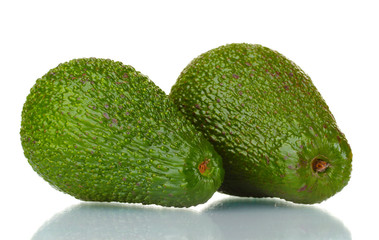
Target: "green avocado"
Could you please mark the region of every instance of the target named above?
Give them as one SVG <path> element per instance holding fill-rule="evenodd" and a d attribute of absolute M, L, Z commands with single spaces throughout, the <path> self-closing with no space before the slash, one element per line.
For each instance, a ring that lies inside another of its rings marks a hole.
<path fill-rule="evenodd" d="M 177 109 L 164 92 L 160 89 L 148 78 L 130 66 L 107 59 L 85 58 L 72 60 L 59 65 L 37 80 L 29 94 L 23 108 L 20 136 L 25 156 L 35 171 L 54 187 L 79 199 L 90 201 L 111 201 L 162 205 L 166 206 L 187 207 L 207 201 L 220 186 L 223 178 L 222 160 L 211 145 Z"/>
<path fill-rule="evenodd" d="M 172 89 L 169 97 L 187 117 L 209 140 L 223 159 L 225 174 L 225 179 L 219 191 L 232 195 L 258 197 L 278 197 L 292 202 L 309 204 L 321 202 L 337 193 L 348 183 L 352 168 L 352 151 L 344 135 L 337 126 L 334 118 L 327 105 L 309 77 L 295 64 L 279 53 L 261 45 L 241 44 L 230 44 L 213 49 L 194 59 L 181 73 Z"/>

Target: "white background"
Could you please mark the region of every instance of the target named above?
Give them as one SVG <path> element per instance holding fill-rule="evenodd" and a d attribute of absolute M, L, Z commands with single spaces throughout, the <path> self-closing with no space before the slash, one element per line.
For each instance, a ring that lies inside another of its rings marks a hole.
<path fill-rule="evenodd" d="M 22 106 L 35 80 L 60 63 L 76 58 L 87 57 L 110 58 L 132 66 L 148 76 L 167 93 L 181 71 L 193 58 L 206 51 L 224 44 L 236 42 L 258 43 L 280 52 L 296 63 L 309 75 L 329 106 L 339 126 L 346 136 L 353 150 L 353 171 L 351 181 L 341 192 L 324 202 L 315 206 L 340 220 L 350 232 L 353 239 L 379 239 L 377 231 L 379 167 L 378 147 L 379 62 L 379 7 L 372 1 L 210 1 L 38 1 L 0 1 L 0 64 L 1 130 L 0 217 L 3 222 L 0 239 L 30 239 L 44 223 L 57 213 L 81 202 L 52 188 L 34 172 L 23 155 L 19 134 Z M 208 204 L 226 196 L 216 194 L 207 204 L 194 208 L 199 211 Z"/>

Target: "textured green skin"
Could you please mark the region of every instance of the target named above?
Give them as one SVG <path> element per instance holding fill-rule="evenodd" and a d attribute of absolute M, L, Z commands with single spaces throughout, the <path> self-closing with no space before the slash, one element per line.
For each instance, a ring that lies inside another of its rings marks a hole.
<path fill-rule="evenodd" d="M 217 151 L 223 158 L 225 173 L 225 179 L 219 191 L 237 196 L 270 197 L 277 197 L 298 203 L 315 203 L 323 201 L 342 189 L 348 182 L 351 173 L 352 151 L 344 135 L 340 131 L 328 107 L 308 76 L 296 65 L 277 52 L 259 45 L 243 44 L 229 44 L 209 51 L 196 58 L 183 70 L 171 91 L 170 98 L 181 110 L 211 142 Z M 313 170 L 311 162 L 317 155 L 331 165 L 323 172 L 317 172 Z"/>
<path fill-rule="evenodd" d="M 35 171 L 56 188 L 79 199 L 93 201 L 112 201 L 162 205 L 166 206 L 187 207 L 207 201 L 220 186 L 223 178 L 222 160 L 210 144 L 177 109 L 164 93 L 153 82 L 130 66 L 109 60 L 92 58 L 88 59 L 74 59 L 51 70 L 36 82 L 29 94 L 23 108 L 20 134 L 25 155 Z M 202 175 L 197 167 L 206 159 L 210 159 L 206 170 Z"/>

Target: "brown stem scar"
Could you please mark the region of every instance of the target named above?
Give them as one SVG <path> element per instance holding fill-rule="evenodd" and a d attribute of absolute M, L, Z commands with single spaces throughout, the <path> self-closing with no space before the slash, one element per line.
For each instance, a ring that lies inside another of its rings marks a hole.
<path fill-rule="evenodd" d="M 208 168 L 208 166 L 207 166 L 210 161 L 209 159 L 205 159 L 202 163 L 199 164 L 198 168 L 200 173 L 203 174 Z"/>
<path fill-rule="evenodd" d="M 312 167 L 315 172 L 323 172 L 331 165 L 325 161 L 321 159 L 315 159 L 313 162 Z"/>

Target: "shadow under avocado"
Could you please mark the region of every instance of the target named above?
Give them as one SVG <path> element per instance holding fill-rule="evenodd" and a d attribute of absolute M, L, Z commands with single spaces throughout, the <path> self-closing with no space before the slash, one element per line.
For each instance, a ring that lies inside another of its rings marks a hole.
<path fill-rule="evenodd" d="M 65 239 L 73 239 L 77 240 L 86 239 L 124 239 L 173 239 L 177 240 L 186 239 L 204 240 L 217 239 L 230 239 L 234 240 L 245 239 L 351 239 L 350 233 L 339 220 L 316 207 L 291 204 L 280 200 L 272 199 L 227 198 L 213 203 L 201 212 L 197 212 L 190 209 L 169 208 L 128 204 L 90 203 L 82 203 L 74 206 L 56 215 L 45 223 L 33 236 L 32 240 L 52 239 L 56 240 Z"/>
<path fill-rule="evenodd" d="M 335 240 L 344 239 L 351 239 L 351 235 L 348 229 L 344 226 L 342 222 L 324 211 L 314 206 L 295 204 L 278 199 L 228 198 L 211 204 L 207 209 L 203 210 L 202 214 L 207 215 L 218 227 L 222 232 L 223 239 L 289 239 L 293 240 L 300 239 L 331 239 Z"/>

